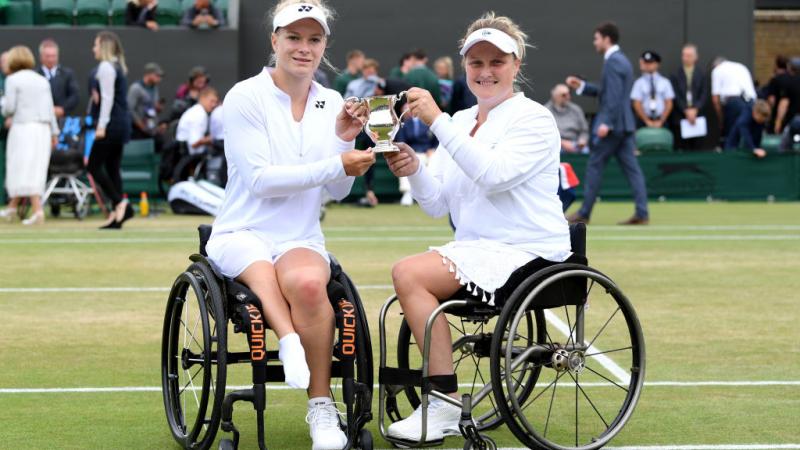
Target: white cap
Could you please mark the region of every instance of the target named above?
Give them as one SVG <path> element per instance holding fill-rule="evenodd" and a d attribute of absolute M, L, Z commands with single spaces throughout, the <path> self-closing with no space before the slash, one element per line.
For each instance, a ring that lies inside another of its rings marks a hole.
<path fill-rule="evenodd" d="M 489 42 L 505 53 L 513 54 L 519 59 L 519 49 L 517 43 L 512 37 L 500 30 L 492 28 L 482 28 L 473 32 L 467 37 L 461 50 L 459 55 L 464 56 L 468 51 L 472 47 L 476 44 L 483 41 Z"/>
<path fill-rule="evenodd" d="M 330 30 L 327 23 L 324 11 L 319 7 L 306 3 L 289 4 L 277 14 L 273 20 L 273 32 L 277 31 L 278 28 L 286 26 L 302 19 L 309 18 L 318 22 L 324 31 L 326 35 L 330 35 Z"/>

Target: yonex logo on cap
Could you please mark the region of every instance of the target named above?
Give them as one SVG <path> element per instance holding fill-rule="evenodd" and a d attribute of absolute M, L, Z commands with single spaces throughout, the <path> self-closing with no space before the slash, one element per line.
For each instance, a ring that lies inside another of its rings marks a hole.
<path fill-rule="evenodd" d="M 298 12 L 307 12 L 311 11 L 312 7 L 313 6 L 306 5 L 302 5 L 298 8 Z"/>

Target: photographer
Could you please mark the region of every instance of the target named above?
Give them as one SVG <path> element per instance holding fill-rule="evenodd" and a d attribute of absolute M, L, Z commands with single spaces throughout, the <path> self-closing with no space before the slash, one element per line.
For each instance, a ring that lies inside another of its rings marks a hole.
<path fill-rule="evenodd" d="M 181 21 L 181 25 L 197 29 L 217 28 L 225 25 L 225 20 L 220 10 L 212 5 L 210 0 L 195 0 L 194 5 L 186 10 Z"/>

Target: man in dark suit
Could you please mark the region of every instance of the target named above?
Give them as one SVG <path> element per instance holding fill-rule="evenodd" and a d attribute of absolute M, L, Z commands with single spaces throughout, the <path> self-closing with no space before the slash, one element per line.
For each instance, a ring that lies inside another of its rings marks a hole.
<path fill-rule="evenodd" d="M 37 72 L 47 78 L 50 84 L 56 116 L 61 121 L 63 117 L 70 114 L 76 107 L 79 101 L 79 90 L 77 82 L 71 69 L 59 65 L 59 48 L 56 42 L 51 39 L 46 39 L 39 45 L 39 51 L 40 65 L 37 69 Z"/>
<path fill-rule="evenodd" d="M 685 150 L 701 150 L 704 137 L 685 139 L 681 138 L 680 121 L 685 119 L 693 125 L 704 109 L 708 101 L 709 90 L 705 74 L 701 68 L 697 67 L 698 53 L 695 44 L 688 43 L 683 46 L 681 55 L 682 65 L 670 78 L 675 94 L 673 114 L 673 133 L 677 140 L 677 148 Z"/>
<path fill-rule="evenodd" d="M 645 182 L 643 174 L 634 153 L 635 141 L 634 135 L 635 127 L 634 116 L 629 102 L 633 80 L 633 70 L 630 62 L 617 45 L 619 38 L 619 30 L 614 23 L 603 23 L 595 29 L 593 43 L 596 51 L 604 56 L 601 84 L 597 86 L 573 76 L 567 77 L 566 84 L 576 90 L 576 94 L 599 97 L 599 108 L 594 123 L 594 132 L 598 139 L 592 144 L 585 178 L 584 201 L 578 212 L 567 217 L 571 223 L 580 222 L 588 223 L 601 184 L 603 172 L 610 158 L 615 156 L 628 180 L 633 192 L 636 207 L 634 215 L 627 220 L 618 223 L 622 225 L 644 225 L 649 223 L 649 217 Z"/>

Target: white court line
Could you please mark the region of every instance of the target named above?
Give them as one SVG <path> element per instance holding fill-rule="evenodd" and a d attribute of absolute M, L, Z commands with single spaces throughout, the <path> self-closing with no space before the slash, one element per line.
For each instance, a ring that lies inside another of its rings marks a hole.
<path fill-rule="evenodd" d="M 604 354 L 595 354 L 595 359 L 612 374 L 624 385 L 628 385 L 630 382 L 630 374 L 618 365 Z M 549 310 L 545 310 L 545 318 L 551 323 L 565 336 L 569 337 L 572 331 L 569 326 L 553 313 Z M 588 348 L 587 353 L 602 353 L 602 351 L 595 346 L 593 345 Z M 590 344 L 586 340 L 585 344 Z"/>
<path fill-rule="evenodd" d="M 591 231 L 606 231 L 626 233 L 636 232 L 641 233 L 654 230 L 663 231 L 800 231 L 800 225 L 792 224 L 767 224 L 761 225 L 747 224 L 739 225 L 649 225 L 645 227 L 626 227 L 610 225 L 592 225 L 587 228 Z M 408 231 L 434 231 L 451 232 L 450 228 L 445 225 L 441 226 L 416 225 L 400 226 L 327 226 L 323 225 L 323 231 L 340 232 L 385 232 Z M 36 235 L 66 233 L 98 233 L 93 229 L 72 227 L 68 228 L 49 228 L 38 230 L 8 229 L 0 229 L 0 235 Z M 125 232 L 130 234 L 139 233 L 196 233 L 193 227 L 180 226 L 176 227 L 134 228 L 127 228 Z"/>
<path fill-rule="evenodd" d="M 0 288 L 0 294 L 7 293 L 83 293 L 116 292 L 166 292 L 170 291 L 170 287 L 63 287 L 41 288 L 26 288 L 19 287 L 15 288 Z M 358 290 L 386 290 L 393 289 L 393 285 L 385 284 L 363 285 L 356 284 Z"/>
<path fill-rule="evenodd" d="M 650 241 L 654 242 L 663 241 L 737 241 L 741 242 L 758 241 L 777 241 L 800 240 L 800 233 L 798 234 L 763 235 L 657 235 L 649 236 L 645 235 L 633 236 L 589 236 L 589 242 L 608 241 Z M 196 243 L 198 239 L 192 238 L 72 238 L 50 239 L 0 239 L 0 245 L 60 244 L 152 244 L 175 243 Z M 452 235 L 440 235 L 438 236 L 366 236 L 328 237 L 325 242 L 424 242 L 452 240 Z"/>
<path fill-rule="evenodd" d="M 124 386 L 122 387 L 84 387 L 62 388 L 0 388 L 0 394 L 47 394 L 70 393 L 120 393 L 143 392 L 161 392 L 161 386 Z M 723 387 L 754 387 L 777 386 L 800 386 L 800 381 L 662 381 L 658 382 L 645 382 L 644 387 L 712 387 L 716 386 Z M 280 391 L 293 389 L 286 385 L 280 384 L 266 384 L 266 390 Z M 593 383 L 581 383 L 581 387 L 592 388 L 601 388 L 610 387 L 609 383 L 591 382 Z M 250 384 L 240 386 L 227 386 L 226 390 L 234 390 L 250 388 Z M 458 387 L 471 387 L 469 383 L 460 383 Z M 563 388 L 572 388 L 575 386 L 558 385 Z M 377 389 L 379 385 L 372 386 Z"/>

